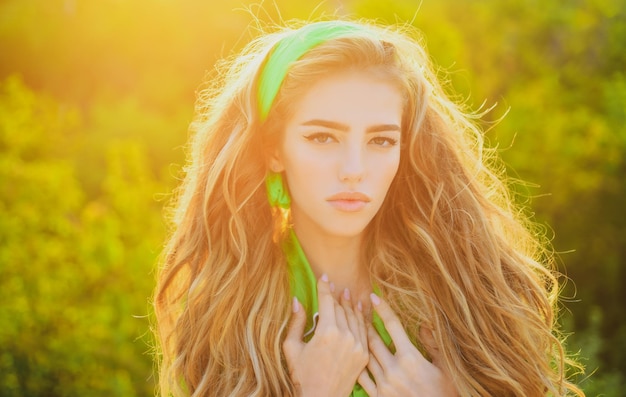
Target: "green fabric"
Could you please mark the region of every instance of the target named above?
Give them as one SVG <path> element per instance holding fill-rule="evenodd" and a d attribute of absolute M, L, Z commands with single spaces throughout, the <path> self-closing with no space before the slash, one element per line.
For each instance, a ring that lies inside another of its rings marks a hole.
<path fill-rule="evenodd" d="M 258 97 L 260 118 L 263 122 L 268 115 L 273 102 L 292 63 L 296 61 L 312 48 L 326 41 L 342 37 L 359 32 L 366 32 L 365 28 L 352 23 L 340 21 L 326 21 L 308 24 L 279 41 L 270 55 L 260 75 L 258 85 Z"/>
<path fill-rule="evenodd" d="M 390 348 L 392 341 L 391 337 L 386 329 L 382 320 L 376 311 L 374 311 L 372 317 L 372 322 L 374 327 L 386 345 Z M 376 295 L 382 297 L 382 294 L 380 290 L 377 285 L 374 285 L 373 290 Z"/>
<path fill-rule="evenodd" d="M 275 207 L 280 207 L 284 209 L 289 209 L 291 204 L 291 199 L 289 193 L 285 187 L 281 173 L 269 172 L 266 177 L 266 189 L 270 206 Z"/>
<path fill-rule="evenodd" d="M 283 251 L 286 257 L 289 269 L 289 275 L 291 295 L 297 297 L 307 314 L 307 320 L 305 328 L 305 341 L 309 341 L 312 336 L 311 330 L 315 326 L 313 316 L 318 313 L 317 286 L 317 281 L 315 276 L 292 228 L 289 233 L 289 237 L 283 244 Z"/>
<path fill-rule="evenodd" d="M 289 231 L 289 236 L 283 244 L 282 248 L 288 263 L 291 294 L 296 297 L 302 305 L 306 313 L 307 317 L 304 340 L 307 342 L 312 338 L 318 312 L 317 287 L 317 280 L 303 251 L 293 229 Z M 372 321 L 374 327 L 381 337 L 385 344 L 389 347 L 392 341 L 390 336 L 383 324 L 382 319 L 374 311 Z M 360 385 L 356 384 L 351 395 L 354 397 L 367 397 L 368 395 Z M 377 286 L 373 286 L 374 293 L 380 296 L 381 292 Z"/>

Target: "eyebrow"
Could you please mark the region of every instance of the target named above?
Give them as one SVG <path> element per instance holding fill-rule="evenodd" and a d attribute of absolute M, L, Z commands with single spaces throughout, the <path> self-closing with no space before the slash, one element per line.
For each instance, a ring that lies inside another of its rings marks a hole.
<path fill-rule="evenodd" d="M 326 120 L 318 119 L 313 119 L 302 123 L 301 125 L 306 126 L 319 126 L 337 130 L 347 132 L 351 129 L 348 125 L 338 122 Z M 400 125 L 395 124 L 382 124 L 370 126 L 366 129 L 366 133 L 371 133 L 391 131 L 401 131 Z"/>

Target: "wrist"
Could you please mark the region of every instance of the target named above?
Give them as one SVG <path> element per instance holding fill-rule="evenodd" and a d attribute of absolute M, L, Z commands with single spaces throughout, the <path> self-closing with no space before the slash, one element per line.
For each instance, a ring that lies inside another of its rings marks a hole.
<path fill-rule="evenodd" d="M 296 392 L 296 396 L 299 397 L 333 397 L 332 393 L 325 389 L 320 388 L 320 384 L 310 384 L 304 387 L 300 384 L 295 384 Z"/>

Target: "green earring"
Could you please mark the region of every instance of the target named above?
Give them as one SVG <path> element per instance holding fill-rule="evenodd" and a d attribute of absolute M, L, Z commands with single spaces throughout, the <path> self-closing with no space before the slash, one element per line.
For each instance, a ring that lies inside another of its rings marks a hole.
<path fill-rule="evenodd" d="M 268 201 L 271 207 L 279 207 L 285 209 L 290 209 L 291 199 L 289 193 L 283 182 L 282 174 L 270 171 L 266 178 L 266 190 L 267 188 Z"/>

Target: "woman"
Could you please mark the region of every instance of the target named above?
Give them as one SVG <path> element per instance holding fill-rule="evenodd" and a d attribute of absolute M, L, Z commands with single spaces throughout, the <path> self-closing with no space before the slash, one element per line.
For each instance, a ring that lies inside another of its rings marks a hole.
<path fill-rule="evenodd" d="M 547 250 L 509 198 L 500 168 L 493 168 L 492 153 L 482 148 L 482 136 L 473 119 L 446 96 L 421 45 L 404 32 L 363 23 L 327 20 L 266 35 L 253 42 L 218 75 L 213 86 L 203 93 L 193 131 L 191 157 L 176 205 L 175 227 L 167 246 L 154 300 L 161 346 L 160 378 L 162 395 L 353 396 L 530 396 L 584 394 L 564 376 L 569 362 L 553 329 L 558 288 Z"/>

